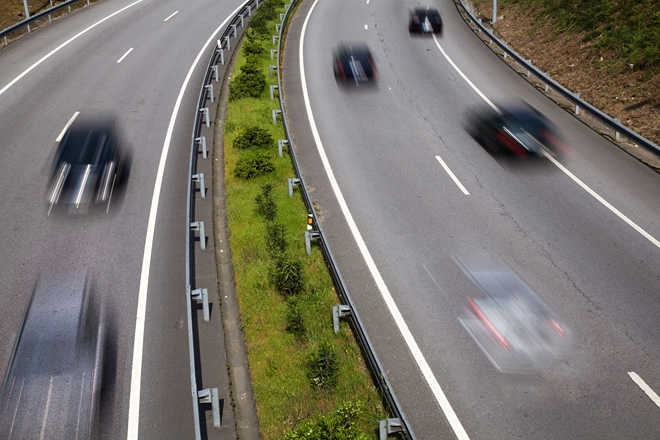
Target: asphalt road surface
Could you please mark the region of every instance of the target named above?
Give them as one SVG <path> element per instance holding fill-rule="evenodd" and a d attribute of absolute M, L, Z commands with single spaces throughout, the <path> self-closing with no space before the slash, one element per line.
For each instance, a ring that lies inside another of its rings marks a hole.
<path fill-rule="evenodd" d="M 302 170 L 343 276 L 417 438 L 526 439 L 583 438 L 614 439 L 660 438 L 660 402 L 651 390 L 660 391 L 660 300 L 657 287 L 660 271 L 659 175 L 606 140 L 541 94 L 491 52 L 464 23 L 451 1 L 434 1 L 445 21 L 443 37 L 414 37 L 408 34 L 408 11 L 417 3 L 386 0 L 306 0 L 297 10 L 287 41 L 283 72 L 286 109 Z M 504 260 L 571 327 L 576 343 L 571 355 L 546 371 L 529 375 L 505 374 L 495 369 L 456 319 L 469 296 L 481 296 L 454 261 L 454 257 Z M 485 98 L 495 102 L 522 99 L 534 106 L 561 128 L 571 153 L 555 162 L 546 159 L 521 161 L 493 157 L 465 131 L 465 112 L 476 105 L 485 105 Z M 332 50 L 340 41 L 364 41 L 371 47 L 380 75 L 377 87 L 340 88 L 333 77 Z"/>
<path fill-rule="evenodd" d="M 194 437 L 186 316 L 185 255 L 187 170 L 192 126 L 200 85 L 220 25 L 243 1 L 109 0 L 97 3 L 58 20 L 0 50 L 0 260 L 0 314 L 0 364 L 4 370 L 37 278 L 87 269 L 94 290 L 104 297 L 111 334 L 103 399 L 102 438 L 182 439 Z M 45 193 L 58 136 L 77 111 L 81 117 L 111 114 L 117 117 L 126 147 L 132 152 L 132 166 L 126 191 L 114 197 L 108 213 L 79 217 L 47 212 Z M 210 346 L 201 348 L 212 354 L 214 367 L 204 370 L 204 382 L 223 390 L 228 386 L 221 334 L 217 334 Z M 222 429 L 207 432 L 209 438 L 235 438 L 233 416 L 226 405 Z M 160 196 L 153 226 L 153 239 L 147 239 L 152 201 L 156 192 Z M 184 92 L 170 138 L 166 134 L 182 87 Z M 137 316 L 138 296 L 147 294 L 145 316 Z M 184 89 L 184 81 L 201 50 L 201 58 Z M 144 323 L 144 336 L 136 339 L 136 319 Z M 130 401 L 131 389 L 140 390 L 134 403 Z M 139 359 L 133 357 L 135 347 L 141 348 Z M 162 185 L 156 184 L 160 166 Z"/>

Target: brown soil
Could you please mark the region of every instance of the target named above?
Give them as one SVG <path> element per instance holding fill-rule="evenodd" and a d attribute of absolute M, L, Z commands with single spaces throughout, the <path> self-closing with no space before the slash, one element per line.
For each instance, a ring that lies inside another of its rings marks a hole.
<path fill-rule="evenodd" d="M 614 118 L 619 118 L 624 124 L 656 144 L 660 143 L 660 74 L 654 74 L 629 66 L 621 68 L 619 60 L 611 53 L 597 53 L 591 44 L 582 42 L 584 35 L 568 31 L 563 33 L 555 31 L 551 20 L 540 20 L 533 9 L 526 5 L 505 3 L 498 5 L 498 18 L 493 27 L 495 35 L 524 58 L 531 59 L 534 65 L 541 70 L 549 73 L 551 78 L 573 92 L 579 92 L 582 99 Z M 492 16 L 491 0 L 472 0 L 473 6 L 477 12 L 477 17 L 488 18 Z"/>

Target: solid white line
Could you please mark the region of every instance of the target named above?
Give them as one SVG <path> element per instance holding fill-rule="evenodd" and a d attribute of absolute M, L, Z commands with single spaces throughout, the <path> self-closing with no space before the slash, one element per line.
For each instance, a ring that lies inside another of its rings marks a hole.
<path fill-rule="evenodd" d="M 495 110 L 498 112 L 500 112 L 498 108 L 476 87 L 458 67 L 448 56 L 440 45 L 438 40 L 435 34 L 432 34 L 434 40 L 436 45 L 447 60 L 462 77 L 475 92 L 487 103 Z"/>
<path fill-rule="evenodd" d="M 611 211 L 648 240 L 657 247 L 660 248 L 660 241 L 655 238 L 622 213 L 594 191 L 551 156 L 544 152 L 544 155 L 563 172 L 592 196 Z M 499 112 L 499 109 L 489 100 L 485 96 L 462 72 L 448 56 L 440 45 L 435 35 L 433 35 L 434 40 L 439 49 L 448 61 L 473 89 L 493 108 Z"/>
<path fill-rule="evenodd" d="M 545 156 L 569 177 L 597 200 L 625 222 L 643 236 L 660 249 L 660 241 L 659 241 L 648 233 L 604 199 L 578 178 L 551 156 L 544 152 Z"/>
<path fill-rule="evenodd" d="M 445 170 L 449 176 L 453 179 L 456 184 L 461 190 L 465 195 L 469 195 L 469 192 L 467 190 L 458 179 L 451 170 L 446 164 L 440 156 L 435 156 L 436 158 Z"/>
<path fill-rule="evenodd" d="M 179 11 L 175 11 L 174 13 L 169 16 L 165 19 L 164 18 L 164 22 L 166 22 L 171 18 L 176 15 Z"/>
<path fill-rule="evenodd" d="M 157 213 L 165 166 L 175 123 L 182 100 L 189 81 L 200 59 L 211 42 L 226 24 L 247 2 L 247 0 L 231 13 L 213 33 L 202 47 L 190 68 L 185 78 L 175 103 L 164 142 L 154 188 L 148 223 L 138 297 L 131 378 L 127 440 L 138 440 L 139 428 L 140 394 L 145 321 L 151 258 Z"/>
<path fill-rule="evenodd" d="M 660 406 L 660 396 L 654 392 L 654 390 L 650 388 L 642 378 L 634 372 L 627 372 L 631 378 L 650 398 L 659 408 Z"/>
<path fill-rule="evenodd" d="M 60 142 L 68 129 L 72 124 L 79 114 L 81 112 L 77 111 L 76 111 L 68 122 L 63 129 L 57 138 L 56 141 L 58 143 Z"/>
<path fill-rule="evenodd" d="M 143 1 L 144 0 L 138 0 L 113 13 L 85 29 L 72 37 L 54 49 L 31 66 L 0 90 L 0 95 L 1 95 L 22 78 L 48 58 L 70 43 L 90 30 L 114 16 L 135 5 Z"/>
<path fill-rule="evenodd" d="M 117 63 L 121 63 L 121 62 L 129 53 L 133 51 L 134 48 L 130 48 L 117 62 Z"/>
<path fill-rule="evenodd" d="M 391 295 L 363 239 L 351 214 L 329 163 L 317 129 L 311 108 L 306 82 L 303 51 L 305 33 L 309 19 L 319 0 L 315 0 L 305 20 L 302 28 L 299 48 L 301 81 L 305 104 L 313 136 L 327 175 L 340 206 L 357 244 L 383 298 L 415 360 L 437 401 L 459 440 L 468 440 L 468 436 L 436 379 Z"/>

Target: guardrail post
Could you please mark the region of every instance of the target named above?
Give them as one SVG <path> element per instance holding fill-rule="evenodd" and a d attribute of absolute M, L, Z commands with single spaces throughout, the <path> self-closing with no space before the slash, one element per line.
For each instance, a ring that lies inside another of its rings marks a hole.
<path fill-rule="evenodd" d="M 190 295 L 190 299 L 197 301 L 202 301 L 204 322 L 208 322 L 210 319 L 209 305 L 208 296 L 208 290 L 205 288 L 196 289 L 190 292 L 190 286 L 188 286 L 188 290 Z"/>
<path fill-rule="evenodd" d="M 275 26 L 275 31 L 279 33 L 280 32 L 281 24 L 282 23 L 276 23 Z M 271 58 L 272 60 L 272 57 Z"/>
<path fill-rule="evenodd" d="M 202 221 L 196 221 L 198 222 L 194 222 L 190 223 L 190 228 L 194 231 L 199 231 L 199 235 L 201 248 L 203 250 L 207 249 L 206 248 L 205 234 L 204 227 L 204 222 Z"/>
<path fill-rule="evenodd" d="M 379 422 L 379 440 L 387 440 L 389 434 L 397 433 L 403 431 L 401 420 L 398 418 L 391 418 L 387 419 L 384 419 Z"/>
<path fill-rule="evenodd" d="M 278 90 L 278 85 L 270 85 L 270 99 L 273 100 L 274 100 L 274 90 Z"/>
<path fill-rule="evenodd" d="M 278 70 L 278 66 L 270 65 L 272 66 L 269 66 L 270 79 L 271 78 L 273 77 L 273 70 Z"/>
<path fill-rule="evenodd" d="M 294 187 L 299 185 L 301 181 L 300 180 L 299 178 L 288 178 L 288 188 L 289 196 L 292 197 L 293 197 L 293 195 Z"/>
<path fill-rule="evenodd" d="M 252 14 L 251 13 L 252 9 L 250 5 L 247 5 L 248 15 L 250 18 Z"/>
<path fill-rule="evenodd" d="M 530 59 L 529 59 L 525 60 L 525 61 L 527 65 L 531 65 L 532 64 L 532 60 Z M 528 79 L 531 75 L 531 73 L 528 67 L 527 72 L 527 74 L 526 75 Z"/>
<path fill-rule="evenodd" d="M 305 233 L 305 243 L 307 255 L 311 255 L 311 242 L 314 241 L 318 240 L 320 237 L 320 232 L 311 230 L 306 230 Z"/>
<path fill-rule="evenodd" d="M 278 140 L 278 155 L 281 157 L 283 157 L 283 146 L 287 146 L 289 145 L 289 141 L 287 140 Z"/>
<path fill-rule="evenodd" d="M 207 84 L 209 85 L 205 85 L 204 88 L 209 91 L 210 97 L 212 104 L 214 101 L 214 96 L 213 85 L 211 84 Z"/>
<path fill-rule="evenodd" d="M 616 131 L 615 132 L 615 139 L 618 143 L 620 140 L 620 134 L 618 130 Z M 615 123 L 620 124 L 621 122 L 622 121 L 618 118 L 615 118 L 614 121 Z"/>
<path fill-rule="evenodd" d="M 200 187 L 200 193 L 202 198 L 205 198 L 206 193 L 204 177 L 204 173 L 200 173 L 192 175 L 192 180 L 200 184 L 199 189 Z"/>
<path fill-rule="evenodd" d="M 229 36 L 225 36 L 225 37 L 227 44 L 227 49 L 230 50 L 231 50 L 230 42 L 230 38 Z"/>
<path fill-rule="evenodd" d="M 548 83 L 546 82 L 544 82 L 544 86 L 545 92 L 548 92 L 549 86 L 548 88 Z M 549 78 L 549 73 L 547 72 L 545 72 L 544 75 L 547 78 Z"/>
<path fill-rule="evenodd" d="M 338 305 L 336 306 L 332 306 L 332 315 L 334 335 L 335 334 L 339 333 L 340 329 L 340 321 L 339 323 L 340 318 L 351 314 L 350 306 L 346 305 Z"/>
<path fill-rule="evenodd" d="M 244 18 L 243 14 L 241 14 L 239 15 L 241 22 L 241 27 L 244 27 Z"/>
<path fill-rule="evenodd" d="M 232 24 L 231 26 L 233 30 L 234 34 L 234 38 L 238 37 L 237 36 L 237 26 L 236 24 Z"/>
<path fill-rule="evenodd" d="M 277 39 L 278 41 L 279 37 L 278 35 L 273 35 L 272 38 L 272 43 L 273 45 L 277 44 L 275 43 Z"/>
<path fill-rule="evenodd" d="M 204 136 L 199 137 L 195 138 L 195 142 L 200 143 L 202 147 L 203 157 L 205 160 L 207 157 L 207 151 L 206 144 L 206 140 Z"/>
<path fill-rule="evenodd" d="M 199 112 L 204 114 L 205 122 L 205 123 L 207 127 L 210 127 L 210 120 L 208 107 L 204 107 L 199 109 Z"/>
<path fill-rule="evenodd" d="M 282 113 L 282 111 L 281 110 L 273 109 L 272 112 L 272 116 L 273 124 L 276 124 L 277 120 L 276 122 L 277 115 Z"/>
<path fill-rule="evenodd" d="M 259 4 L 259 0 L 256 0 L 256 4 L 255 8 L 257 8 L 258 10 Z"/>
<path fill-rule="evenodd" d="M 279 52 L 278 51 L 277 49 L 272 49 L 270 50 L 271 60 L 274 59 L 274 54 Z"/>
<path fill-rule="evenodd" d="M 577 104 L 575 104 L 575 114 L 578 115 L 579 115 L 579 105 Z M 579 92 L 575 94 L 575 97 L 579 99 L 580 98 L 580 94 Z"/>
<path fill-rule="evenodd" d="M 218 67 L 217 65 L 213 65 L 212 67 L 211 65 L 211 69 L 214 73 L 214 78 L 217 83 L 219 80 L 219 72 Z"/>
<path fill-rule="evenodd" d="M 283 22 L 284 18 L 286 14 L 282 13 L 280 13 L 280 22 Z"/>
<path fill-rule="evenodd" d="M 212 405 L 213 421 L 214 427 L 218 428 L 221 427 L 221 421 L 219 401 L 217 388 L 208 388 L 203 390 L 198 391 L 198 395 L 199 403 L 209 403 Z"/>

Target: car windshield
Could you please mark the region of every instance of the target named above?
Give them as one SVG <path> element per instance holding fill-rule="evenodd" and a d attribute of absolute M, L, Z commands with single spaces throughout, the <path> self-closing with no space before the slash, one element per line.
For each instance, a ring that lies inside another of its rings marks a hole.
<path fill-rule="evenodd" d="M 540 131 L 544 126 L 543 120 L 533 112 L 524 109 L 522 110 L 515 110 L 508 112 L 508 116 L 514 121 L 515 121 L 517 126 L 511 128 L 517 131 L 518 128 L 536 137 L 540 135 Z"/>
<path fill-rule="evenodd" d="M 102 146 L 102 142 L 106 136 L 105 131 L 91 129 L 89 130 L 78 130 L 69 132 L 64 140 L 60 159 L 71 164 L 92 164 L 98 162 L 100 150 Z"/>

